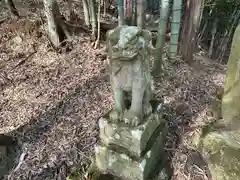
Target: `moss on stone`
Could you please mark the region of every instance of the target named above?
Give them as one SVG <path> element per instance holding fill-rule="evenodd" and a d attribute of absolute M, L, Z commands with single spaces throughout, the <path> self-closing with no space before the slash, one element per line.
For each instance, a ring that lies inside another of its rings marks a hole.
<path fill-rule="evenodd" d="M 222 115 L 228 126 L 236 127 L 240 128 L 240 76 L 240 50 L 239 52 L 240 46 L 240 24 L 235 31 L 231 48 L 231 53 L 228 61 L 227 68 L 226 78 L 224 86 L 224 92 L 222 100 Z"/>
<path fill-rule="evenodd" d="M 217 180 L 236 180 L 240 179 L 240 149 L 235 148 L 231 146 L 227 143 L 227 139 L 220 133 L 216 132 L 211 132 L 203 138 L 201 140 L 199 146 L 199 148 L 205 157 L 207 157 L 208 164 L 213 177 Z"/>
<path fill-rule="evenodd" d="M 199 141 L 198 145 L 198 149 L 205 155 L 207 161 L 214 180 L 240 180 L 240 50 L 239 52 L 240 44 L 240 24 L 235 31 L 232 44 L 231 52 L 228 63 L 227 68 L 227 74 L 224 87 L 224 92 L 222 100 L 221 109 L 222 117 L 221 121 L 218 120 L 207 126 L 202 130 L 202 134 Z M 217 105 L 217 109 L 219 109 Z"/>
<path fill-rule="evenodd" d="M 67 178 L 67 180 L 85 180 L 86 178 L 82 175 L 83 174 L 78 171 L 74 171 L 76 172 L 72 172 Z"/>

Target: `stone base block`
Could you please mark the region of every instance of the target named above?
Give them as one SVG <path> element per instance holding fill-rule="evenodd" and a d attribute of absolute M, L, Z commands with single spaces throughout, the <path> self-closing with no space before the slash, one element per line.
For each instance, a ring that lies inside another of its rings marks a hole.
<path fill-rule="evenodd" d="M 149 116 L 142 125 L 132 128 L 124 124 L 114 124 L 109 121 L 109 117 L 107 115 L 99 120 L 100 134 L 101 142 L 108 147 L 111 147 L 112 150 L 116 149 L 121 152 L 126 154 L 133 158 L 139 159 L 144 153 L 151 149 L 156 139 L 165 127 L 165 122 L 161 116 L 161 108 L 162 104 L 159 104 L 154 113 Z"/>
<path fill-rule="evenodd" d="M 95 162 L 98 169 L 107 174 L 107 173 L 112 174 L 125 180 L 149 180 L 149 177 L 156 167 L 156 164 L 161 165 L 158 163 L 164 163 L 160 161 L 163 158 L 164 154 L 164 145 L 166 134 L 167 133 L 163 133 L 158 135 L 158 136 L 155 140 L 155 142 L 152 147 L 149 151 L 145 153 L 145 155 L 138 160 L 134 160 L 130 157 L 127 155 L 123 153 L 119 153 L 110 149 L 106 146 L 104 145 L 100 145 L 96 147 L 95 158 Z"/>

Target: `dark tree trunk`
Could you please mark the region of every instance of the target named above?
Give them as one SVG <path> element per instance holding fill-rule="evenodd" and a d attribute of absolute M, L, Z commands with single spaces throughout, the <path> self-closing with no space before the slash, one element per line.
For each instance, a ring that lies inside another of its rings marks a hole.
<path fill-rule="evenodd" d="M 193 59 L 193 55 L 196 51 L 197 49 L 197 45 L 196 38 L 199 26 L 199 21 L 201 21 L 201 9 L 203 2 L 203 0 L 187 0 L 184 14 L 183 27 L 182 25 L 181 34 L 180 45 L 179 50 L 184 60 L 188 62 L 189 63 L 191 63 Z"/>
<path fill-rule="evenodd" d="M 44 0 L 43 3 L 44 1 L 45 14 L 47 18 L 48 34 L 51 42 L 54 47 L 59 47 L 64 40 L 67 39 L 71 39 L 71 37 L 67 29 L 66 25 L 64 21 L 65 20 L 64 16 L 62 16 L 58 7 L 57 1 L 55 0 Z"/>

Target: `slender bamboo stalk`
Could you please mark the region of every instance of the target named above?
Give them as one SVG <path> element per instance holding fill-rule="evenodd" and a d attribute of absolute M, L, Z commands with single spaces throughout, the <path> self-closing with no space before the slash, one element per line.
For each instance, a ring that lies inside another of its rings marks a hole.
<path fill-rule="evenodd" d="M 132 0 L 132 25 L 135 26 L 137 21 L 137 5 L 136 4 L 137 0 Z"/>
<path fill-rule="evenodd" d="M 212 58 L 213 49 L 215 37 L 217 31 L 217 27 L 218 19 L 217 17 L 214 21 L 212 31 L 212 36 L 209 49 L 208 54 L 209 57 Z"/>
<path fill-rule="evenodd" d="M 161 0 L 161 4 L 160 13 L 161 11 L 160 17 L 159 28 L 157 42 L 156 46 L 157 50 L 156 56 L 154 61 L 153 70 L 153 74 L 154 76 L 158 76 L 162 70 L 162 57 L 166 33 L 166 29 L 168 20 L 169 6 L 169 0 Z"/>
<path fill-rule="evenodd" d="M 120 0 L 116 1 L 118 2 L 118 24 L 119 26 L 124 25 L 124 0 Z"/>
<path fill-rule="evenodd" d="M 100 17 L 101 5 L 100 1 L 102 0 L 99 0 L 98 9 L 98 20 L 97 35 L 97 40 L 96 40 L 94 48 L 96 49 L 99 45 L 100 37 Z"/>
<path fill-rule="evenodd" d="M 174 0 L 173 3 L 173 7 L 172 12 L 173 10 L 173 15 L 171 25 L 171 36 L 169 50 L 169 56 L 170 58 L 174 58 L 176 56 L 178 48 L 179 32 L 180 28 L 181 14 L 182 0 Z"/>
<path fill-rule="evenodd" d="M 89 11 L 88 4 L 87 0 L 83 0 L 83 5 L 84 15 L 85 23 L 88 27 L 90 24 L 90 18 L 89 15 L 90 17 Z"/>
<path fill-rule="evenodd" d="M 95 0 L 88 0 L 89 9 L 90 13 L 90 20 L 92 28 L 92 39 L 95 40 L 97 31 L 97 24 L 96 15 L 95 4 Z"/>
<path fill-rule="evenodd" d="M 103 16 L 106 17 L 108 4 L 108 0 L 103 0 L 104 7 L 104 11 Z"/>

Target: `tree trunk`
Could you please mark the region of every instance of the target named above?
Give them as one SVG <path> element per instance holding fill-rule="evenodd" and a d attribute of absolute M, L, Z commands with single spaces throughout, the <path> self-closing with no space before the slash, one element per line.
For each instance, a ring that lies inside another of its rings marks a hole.
<path fill-rule="evenodd" d="M 204 38 L 205 36 L 206 33 L 207 35 L 206 30 L 209 23 L 209 21 L 207 20 L 204 25 L 202 29 L 200 30 L 202 31 L 199 31 L 197 39 L 198 43 L 199 45 L 200 43 Z"/>
<path fill-rule="evenodd" d="M 128 1 L 127 3 L 128 0 L 123 0 L 124 8 L 124 16 L 125 22 L 127 18 L 127 13 L 128 15 L 127 10 L 128 12 L 127 8 L 127 5 Z"/>
<path fill-rule="evenodd" d="M 185 7 L 183 11 L 183 17 L 181 30 L 180 41 L 179 49 L 179 53 L 183 54 L 186 45 L 184 40 L 186 38 L 187 30 L 190 18 L 190 0 L 186 0 L 185 5 Z"/>
<path fill-rule="evenodd" d="M 173 3 L 173 8 L 172 10 L 173 12 L 171 26 L 171 36 L 169 50 L 169 56 L 170 58 L 174 58 L 176 56 L 178 48 L 179 31 L 180 29 L 181 13 L 182 4 L 182 0 L 174 0 Z"/>
<path fill-rule="evenodd" d="M 131 24 L 134 26 L 136 26 L 137 22 L 137 0 L 132 0 L 132 20 Z"/>
<path fill-rule="evenodd" d="M 101 9 L 101 5 L 100 1 L 102 0 L 99 0 L 98 7 L 98 19 L 97 34 L 97 38 L 94 46 L 95 50 L 99 45 L 100 37 L 100 17 Z"/>
<path fill-rule="evenodd" d="M 162 56 L 165 42 L 166 30 L 167 25 L 168 21 L 169 7 L 169 0 L 161 0 L 161 4 L 160 13 L 161 11 L 160 17 L 159 28 L 157 42 L 156 46 L 157 50 L 157 51 L 153 67 L 153 74 L 154 76 L 158 76 L 162 70 Z"/>
<path fill-rule="evenodd" d="M 145 13 L 146 9 L 146 0 L 136 0 L 137 2 L 137 26 L 138 26 L 143 29 L 144 29 L 145 25 L 145 21 L 146 15 Z"/>
<path fill-rule="evenodd" d="M 104 7 L 104 11 L 103 15 L 105 18 L 107 14 L 108 0 L 103 0 Z"/>
<path fill-rule="evenodd" d="M 211 35 L 212 33 L 212 36 L 209 49 L 208 55 L 211 59 L 212 57 L 213 49 L 215 37 L 217 31 L 217 27 L 218 19 L 216 18 L 213 23 L 212 31 Z"/>
<path fill-rule="evenodd" d="M 127 25 L 131 25 L 132 21 L 132 0 L 124 0 L 125 9 L 124 7 L 125 12 L 124 13 L 125 21 Z"/>
<path fill-rule="evenodd" d="M 226 49 L 229 43 L 233 33 L 234 33 L 234 27 L 239 24 L 240 10 L 237 10 L 231 22 L 232 22 L 232 24 L 229 30 L 227 30 L 227 34 L 224 37 L 224 41 L 219 55 L 217 59 L 218 59 L 218 61 L 222 62 Z"/>
<path fill-rule="evenodd" d="M 124 0 L 117 0 L 118 4 L 118 24 L 119 26 L 124 25 Z"/>
<path fill-rule="evenodd" d="M 92 40 L 94 41 L 96 40 L 97 28 L 96 12 L 95 4 L 95 0 L 88 0 L 89 9 L 90 15 L 90 20 L 92 28 Z"/>
<path fill-rule="evenodd" d="M 203 0 L 197 0 L 191 1 L 193 0 L 188 0 L 187 3 L 185 10 L 185 14 L 184 19 L 182 31 L 181 33 L 180 48 L 179 48 L 182 55 L 183 59 L 190 63 L 192 62 L 193 58 L 193 54 L 196 52 L 197 48 L 197 43 L 196 41 L 197 37 L 196 37 L 198 29 L 200 23 L 199 23 L 201 15 L 201 9 Z"/>
<path fill-rule="evenodd" d="M 85 23 L 88 27 L 90 24 L 90 22 L 89 15 L 90 17 L 89 12 L 88 4 L 87 0 L 83 0 L 83 5 L 84 15 Z"/>
<path fill-rule="evenodd" d="M 69 35 L 66 28 L 64 27 L 65 23 L 64 25 L 61 18 L 62 18 L 56 0 L 44 0 L 44 2 L 45 14 L 47 18 L 48 34 L 53 46 L 58 47 L 59 47 L 61 43 L 65 38 L 69 36 Z"/>
<path fill-rule="evenodd" d="M 20 17 L 18 12 L 12 0 L 5 0 L 5 2 L 9 9 L 11 13 L 15 16 L 19 18 Z"/>

